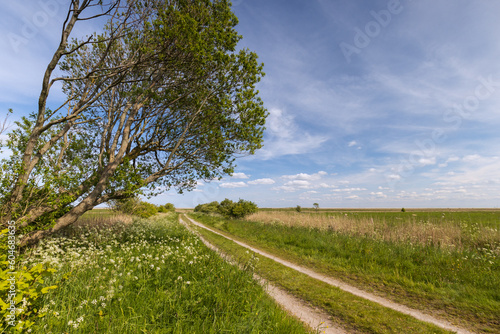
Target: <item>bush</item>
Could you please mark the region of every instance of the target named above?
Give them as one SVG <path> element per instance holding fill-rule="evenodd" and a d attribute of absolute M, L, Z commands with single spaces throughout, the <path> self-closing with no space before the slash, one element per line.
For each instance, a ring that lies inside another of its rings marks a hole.
<path fill-rule="evenodd" d="M 195 212 L 199 212 L 207 214 L 219 214 L 227 217 L 234 218 L 242 218 L 258 211 L 258 207 L 255 203 L 241 199 L 237 202 L 233 202 L 233 201 L 225 198 L 220 204 L 216 201 L 209 203 L 197 205 L 194 210 Z"/>
<path fill-rule="evenodd" d="M 170 203 L 165 203 L 167 204 L 158 206 L 158 212 L 165 213 L 171 212 L 175 212 L 175 207 L 174 205 Z"/>
<path fill-rule="evenodd" d="M 142 218 L 148 218 L 158 213 L 158 209 L 156 205 L 146 202 L 140 202 L 140 204 L 136 208 L 133 213 L 133 214 L 138 216 Z"/>
<path fill-rule="evenodd" d="M 257 212 L 258 208 L 256 204 L 250 201 L 246 201 L 241 199 L 236 203 L 233 203 L 233 207 L 232 205 L 231 210 L 230 216 L 236 218 L 242 218 L 246 216 Z"/>
<path fill-rule="evenodd" d="M 299 205 L 297 205 L 295 209 L 296 211 L 300 213 L 301 211 L 301 206 Z"/>
<path fill-rule="evenodd" d="M 138 198 L 134 197 L 129 199 L 113 201 L 112 206 L 113 210 L 119 211 L 126 214 L 134 215 L 138 216 L 142 218 L 148 218 L 154 215 L 159 212 L 158 208 L 156 205 L 146 202 L 142 201 Z"/>
<path fill-rule="evenodd" d="M 231 216 L 232 214 L 232 210 L 235 204 L 233 201 L 226 198 L 221 202 L 219 206 L 219 213 L 225 216 Z"/>
<path fill-rule="evenodd" d="M 197 205 L 194 210 L 195 212 L 199 212 L 207 214 L 217 214 L 221 213 L 219 208 L 220 204 L 216 201 L 214 201 L 209 203 Z"/>
<path fill-rule="evenodd" d="M 37 319 L 46 316 L 40 309 L 41 303 L 39 298 L 57 288 L 57 285 L 48 286 L 44 281 L 53 274 L 56 270 L 42 263 L 29 267 L 21 266 L 22 255 L 8 259 L 10 253 L 15 254 L 13 248 L 15 244 L 11 239 L 12 234 L 9 229 L 3 229 L 0 233 L 0 332 L 5 333 L 8 329 L 10 333 L 21 333 L 35 328 Z M 12 283 L 15 283 L 15 289 L 12 289 Z M 56 285 L 62 282 L 57 280 Z"/>
<path fill-rule="evenodd" d="M 163 209 L 164 207 L 167 211 L 171 212 L 175 212 L 175 206 L 171 203 L 165 203 L 167 204 L 163 205 Z"/>

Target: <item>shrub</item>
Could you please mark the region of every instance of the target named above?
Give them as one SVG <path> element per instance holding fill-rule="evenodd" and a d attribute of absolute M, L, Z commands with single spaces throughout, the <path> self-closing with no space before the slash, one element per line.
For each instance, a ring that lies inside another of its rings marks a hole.
<path fill-rule="evenodd" d="M 230 216 L 236 218 L 242 218 L 246 216 L 257 212 L 258 208 L 256 204 L 250 201 L 245 201 L 247 200 L 240 199 L 237 203 L 233 203 L 233 207 L 232 205 L 231 210 Z"/>
<path fill-rule="evenodd" d="M 171 203 L 166 203 L 166 204 L 162 206 L 166 211 L 167 209 L 167 212 L 175 212 L 175 206 Z"/>
<path fill-rule="evenodd" d="M 40 297 L 52 290 L 57 288 L 58 285 L 46 286 L 43 281 L 48 277 L 53 275 L 56 270 L 45 264 L 39 264 L 29 267 L 23 266 L 19 266 L 22 256 L 16 258 L 8 257 L 9 254 L 15 254 L 12 248 L 16 244 L 10 240 L 11 233 L 9 229 L 5 229 L 0 232 L 0 332 L 4 333 L 8 330 L 12 333 L 21 333 L 27 330 L 31 330 L 35 327 L 37 318 L 45 317 L 45 313 L 40 312 Z M 12 290 L 12 283 L 16 287 Z M 55 283 L 60 284 L 60 281 Z"/>
<path fill-rule="evenodd" d="M 295 209 L 296 211 L 300 213 L 301 211 L 301 206 L 299 205 L 297 205 Z"/>
<path fill-rule="evenodd" d="M 401 212 L 406 212 L 405 208 L 403 207 L 401 210 Z"/>
<path fill-rule="evenodd" d="M 194 210 L 195 212 L 199 212 L 209 214 L 218 214 L 220 213 L 219 204 L 217 201 L 214 201 L 209 203 L 197 205 Z"/>
<path fill-rule="evenodd" d="M 134 197 L 135 198 L 131 198 L 122 200 L 117 200 L 112 202 L 112 207 L 114 210 L 122 212 L 126 214 L 134 215 L 138 216 L 142 218 L 148 218 L 158 213 L 158 209 L 156 205 L 146 202 L 142 201 L 138 198 Z"/>
<path fill-rule="evenodd" d="M 165 213 L 171 212 L 175 212 L 175 206 L 171 203 L 166 203 L 166 204 L 158 206 L 158 212 Z"/>
<path fill-rule="evenodd" d="M 156 205 L 146 202 L 140 202 L 140 203 L 136 208 L 133 213 L 133 214 L 138 216 L 142 218 L 148 218 L 158 213 L 158 209 Z"/>
<path fill-rule="evenodd" d="M 241 199 L 237 202 L 233 202 L 232 200 L 226 199 L 219 203 L 215 201 L 210 203 L 205 204 L 201 204 L 195 207 L 194 211 L 209 214 L 219 214 L 227 217 L 234 218 L 242 218 L 258 211 L 258 207 L 255 203 Z"/>
<path fill-rule="evenodd" d="M 230 216 L 232 215 L 232 211 L 235 204 L 233 201 L 226 198 L 221 202 L 219 206 L 219 213 L 225 216 Z"/>

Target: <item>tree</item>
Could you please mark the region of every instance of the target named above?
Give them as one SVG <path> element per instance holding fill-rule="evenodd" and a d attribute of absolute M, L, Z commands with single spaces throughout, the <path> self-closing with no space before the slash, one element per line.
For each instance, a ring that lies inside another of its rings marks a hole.
<path fill-rule="evenodd" d="M 256 54 L 247 50 L 235 51 L 240 37 L 234 29 L 237 21 L 227 0 L 113 0 L 107 4 L 97 0 L 72 0 L 63 27 L 60 42 L 44 74 L 37 112 L 17 123 L 18 128 L 10 133 L 7 145 L 13 152 L 11 159 L 2 162 L 0 214 L 2 226 L 15 219 L 18 230 L 30 232 L 22 242 L 28 244 L 72 224 L 85 212 L 105 202 L 133 197 L 139 194 L 151 196 L 173 187 L 180 192 L 193 189 L 197 179 L 211 180 L 233 172 L 235 157 L 252 153 L 261 146 L 266 113 L 255 86 L 263 75 L 262 64 L 258 63 Z M 83 39 L 68 39 L 78 21 L 107 17 L 108 21 L 101 34 L 95 33 Z M 55 83 L 61 83 L 67 100 L 52 110 L 46 106 L 49 94 Z M 100 9 L 100 14 L 88 17 L 83 14 Z M 55 76 L 57 66 L 61 75 Z"/>
<path fill-rule="evenodd" d="M 295 208 L 295 210 L 299 213 L 300 213 L 302 209 L 300 205 L 297 205 Z"/>
<path fill-rule="evenodd" d="M 238 202 L 234 203 L 234 204 L 231 209 L 230 216 L 234 218 L 240 219 L 251 214 L 255 213 L 259 210 L 258 209 L 257 205 L 253 202 L 240 199 Z"/>
<path fill-rule="evenodd" d="M 319 209 L 319 204 L 318 203 L 314 203 L 313 205 L 316 211 L 320 210 Z"/>

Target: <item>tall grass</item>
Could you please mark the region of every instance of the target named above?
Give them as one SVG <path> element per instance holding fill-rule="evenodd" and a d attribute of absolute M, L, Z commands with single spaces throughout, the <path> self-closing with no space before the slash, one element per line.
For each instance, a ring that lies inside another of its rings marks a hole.
<path fill-rule="evenodd" d="M 76 231 L 82 228 L 87 230 L 90 229 L 96 229 L 109 228 L 116 225 L 117 223 L 120 225 L 127 225 L 133 222 L 133 217 L 130 215 L 107 209 L 94 209 L 83 214 L 66 232 L 72 231 Z"/>
<path fill-rule="evenodd" d="M 493 224 L 483 224 L 478 220 L 472 221 L 469 214 L 455 214 L 455 219 L 444 213 L 408 213 L 404 214 L 396 213 L 360 213 L 339 213 L 335 214 L 313 213 L 300 213 L 288 211 L 260 211 L 247 217 L 247 221 L 261 222 L 267 224 L 276 224 L 291 227 L 300 227 L 311 228 L 372 238 L 377 240 L 425 245 L 462 250 L 469 248 L 487 248 L 500 255 L 500 229 Z"/>
<path fill-rule="evenodd" d="M 308 332 L 298 320 L 290 317 L 273 302 L 253 279 L 251 270 L 243 271 L 226 263 L 177 222 L 177 214 L 166 214 L 155 219 L 141 220 L 108 226 L 82 226 L 63 235 L 44 240 L 28 259 L 26 264 L 46 262 L 58 269 L 58 277 L 68 277 L 62 286 L 46 297 L 41 312 L 42 316 L 33 332 L 42 333 L 245 333 L 304 333 Z"/>
<path fill-rule="evenodd" d="M 394 300 L 424 310 L 430 310 L 445 317 L 449 317 L 481 330 L 500 332 L 500 319 L 497 314 L 500 309 L 500 258 L 496 231 L 487 237 L 482 236 L 481 222 L 467 222 L 468 227 L 463 226 L 457 229 L 450 223 L 435 224 L 434 231 L 419 227 L 418 217 L 412 216 L 408 221 L 394 222 L 371 219 L 331 217 L 325 215 L 285 213 L 279 213 L 252 216 L 247 220 L 226 220 L 217 217 L 197 216 L 203 222 L 233 234 L 282 257 L 347 281 L 362 288 L 381 293 Z M 429 238 L 437 238 L 430 242 Z"/>

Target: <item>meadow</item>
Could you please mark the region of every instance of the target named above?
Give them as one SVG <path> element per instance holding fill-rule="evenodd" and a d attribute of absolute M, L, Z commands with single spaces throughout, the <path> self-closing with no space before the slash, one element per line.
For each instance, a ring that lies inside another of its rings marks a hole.
<path fill-rule="evenodd" d="M 38 318 L 27 332 L 40 333 L 259 333 L 309 333 L 313 332 L 296 319 L 288 315 L 270 298 L 253 278 L 252 262 L 242 263 L 244 270 L 228 264 L 201 242 L 199 238 L 179 224 L 177 213 L 161 214 L 149 219 L 128 218 L 122 223 L 116 221 L 124 219 L 104 211 L 99 213 L 92 212 L 83 217 L 76 227 L 60 235 L 46 239 L 24 259 L 22 265 L 31 266 L 44 262 L 57 270 L 56 274 L 45 281 L 46 286 L 62 281 L 56 289 L 44 295 L 37 307 Z"/>
<path fill-rule="evenodd" d="M 244 220 L 230 220 L 212 216 L 195 215 L 198 220 L 238 237 L 243 240 L 286 259 L 343 280 L 368 291 L 376 293 L 408 306 L 431 312 L 435 315 L 484 333 L 500 332 L 500 320 L 498 316 L 500 309 L 500 253 L 499 211 L 423 211 L 413 212 L 355 211 L 323 211 L 299 213 L 291 210 L 261 210 Z"/>

